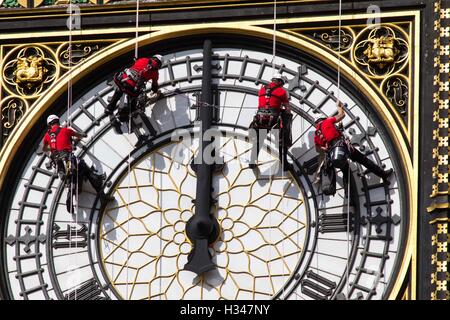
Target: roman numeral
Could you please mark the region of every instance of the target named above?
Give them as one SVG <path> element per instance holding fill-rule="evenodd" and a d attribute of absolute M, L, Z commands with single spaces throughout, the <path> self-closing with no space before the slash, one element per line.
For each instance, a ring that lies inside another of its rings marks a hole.
<path fill-rule="evenodd" d="M 318 224 L 319 228 L 319 232 L 323 234 L 324 233 L 343 232 L 352 231 L 354 226 L 354 220 L 353 213 L 350 212 L 350 222 L 349 224 L 350 230 L 347 230 L 348 224 L 347 213 L 329 214 L 322 214 L 319 216 L 319 220 Z"/>
<path fill-rule="evenodd" d="M 67 229 L 61 231 L 59 226 L 56 224 L 54 224 L 52 237 L 53 239 L 52 247 L 56 249 L 65 248 L 83 248 L 87 246 L 88 235 L 87 234 L 88 229 L 86 225 L 82 224 L 80 229 L 74 226 L 67 225 Z"/>
<path fill-rule="evenodd" d="M 101 295 L 102 291 L 99 284 L 98 283 L 95 279 L 90 279 L 85 283 L 78 288 L 71 291 L 67 294 L 65 296 L 65 300 L 106 300 L 106 298 Z"/>
<path fill-rule="evenodd" d="M 317 274 L 310 270 L 306 272 L 306 278 L 301 281 L 301 291 L 306 295 L 316 300 L 328 300 L 331 295 L 332 295 L 333 291 L 336 287 L 336 283 L 325 278 Z"/>

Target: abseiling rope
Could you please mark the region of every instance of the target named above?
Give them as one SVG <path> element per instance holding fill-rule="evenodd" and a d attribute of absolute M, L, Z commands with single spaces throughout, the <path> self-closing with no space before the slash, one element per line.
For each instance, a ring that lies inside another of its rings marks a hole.
<path fill-rule="evenodd" d="M 347 227 L 346 234 L 347 238 L 346 240 L 347 250 L 346 273 L 346 279 L 347 293 L 346 298 L 349 299 L 350 287 L 349 277 L 350 273 L 349 267 L 350 267 L 350 218 L 351 220 L 350 213 L 350 202 L 351 196 L 350 192 L 351 176 L 351 169 L 349 164 L 348 169 L 347 186 L 344 186 L 344 188 L 347 187 Z M 341 40 L 342 18 L 342 0 L 339 0 L 339 20 L 338 37 L 339 53 L 341 49 Z M 341 68 L 341 56 L 342 55 L 338 54 L 338 79 L 337 90 L 338 88 L 337 97 L 338 103 L 340 103 L 340 90 Z"/>
<path fill-rule="evenodd" d="M 130 223 L 131 215 L 129 205 L 131 201 L 131 193 L 130 189 L 131 179 L 131 154 L 132 150 L 130 150 L 128 156 L 127 167 L 127 173 L 128 183 L 127 192 L 128 196 L 127 203 L 127 219 L 128 217 L 127 226 L 127 249 L 126 272 L 126 296 L 128 300 L 132 297 L 129 296 L 129 261 L 131 256 L 129 247 L 130 229 Z M 139 7 L 140 1 L 136 0 L 136 5 L 135 28 L 135 38 L 134 59 L 135 63 L 138 59 L 138 55 L 139 39 L 138 41 L 139 33 Z M 128 135 L 132 134 L 131 133 L 132 117 L 131 103 L 130 96 L 127 95 L 127 102 L 129 111 L 128 120 Z M 138 101 L 138 97 L 135 98 L 137 99 L 135 102 L 137 105 Z"/>
<path fill-rule="evenodd" d="M 70 128 L 71 126 L 71 119 L 72 97 L 72 32 L 73 26 L 72 5 L 72 1 L 69 1 L 69 34 L 68 57 L 68 68 L 69 66 L 68 74 L 69 80 L 68 78 L 67 99 L 67 127 Z M 75 184 L 76 209 L 73 213 L 73 194 L 74 182 L 75 182 L 78 183 L 78 178 L 76 177 L 75 181 L 74 181 L 72 164 L 72 155 L 69 156 L 68 163 L 68 167 L 71 171 L 66 173 L 70 173 L 70 184 L 68 192 L 70 197 L 69 205 L 70 207 L 70 216 L 75 215 L 75 228 L 74 232 L 75 240 L 75 248 L 77 248 L 77 243 L 78 209 L 78 186 L 79 185 Z M 70 240 L 69 248 L 72 248 L 73 239 L 72 232 L 72 225 L 69 228 L 69 242 Z M 74 293 L 74 300 L 77 300 L 77 289 L 75 286 Z M 78 168 L 77 161 L 75 158 L 76 172 L 78 177 Z"/>
<path fill-rule="evenodd" d="M 276 7 L 277 9 L 276 1 L 274 1 L 273 14 L 273 33 L 272 56 L 272 78 L 276 73 L 276 61 L 275 63 L 276 55 Z M 269 250 L 269 262 L 268 266 L 270 278 L 271 278 L 272 273 L 270 269 L 270 265 L 272 262 L 272 248 L 273 244 L 272 233 L 272 216 L 273 212 L 272 203 L 272 196 L 270 193 L 269 200 L 269 223 L 270 227 L 269 232 L 270 245 Z M 269 188 L 268 192 L 271 193 L 273 180 L 272 179 L 272 168 L 270 168 L 269 177 Z M 266 139 L 267 139 L 271 129 L 267 130 L 265 129 L 263 130 L 268 133 L 265 135 L 265 139 L 261 143 L 264 145 Z M 269 97 L 269 104 L 270 102 L 270 95 Z M 259 129 L 257 133 L 259 136 Z"/>

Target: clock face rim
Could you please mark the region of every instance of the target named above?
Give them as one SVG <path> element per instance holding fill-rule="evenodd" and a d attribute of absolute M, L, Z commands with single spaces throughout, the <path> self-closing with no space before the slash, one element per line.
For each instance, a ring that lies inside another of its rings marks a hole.
<path fill-rule="evenodd" d="M 403 205 L 405 206 L 404 212 L 409 213 L 409 201 L 405 201 L 408 195 L 408 190 L 412 187 L 405 183 L 405 179 L 403 174 L 399 174 L 398 179 L 402 184 L 404 186 L 405 194 L 403 194 L 403 189 L 399 188 L 400 197 L 403 201 Z M 397 152 L 392 152 L 394 162 L 392 163 L 396 166 L 396 170 L 400 169 L 403 170 L 403 166 L 399 166 L 403 163 L 400 158 Z M 408 228 L 403 227 L 404 233 L 403 241 L 406 242 L 412 236 L 407 232 Z M 372 119 L 375 123 L 380 124 L 381 122 L 378 117 L 378 114 L 374 113 Z M 396 147 L 395 142 L 391 142 L 385 145 L 388 148 L 392 148 L 396 151 Z M 385 138 L 388 130 L 384 126 L 380 126 Z M 401 269 L 397 266 L 395 268 L 397 277 L 398 277 Z M 359 99 L 355 93 L 350 94 L 357 102 Z M 17 171 L 20 172 L 22 169 L 20 167 L 10 171 L 12 172 Z M 321 73 L 322 70 L 314 69 L 316 72 Z M 5 200 L 3 196 L 0 203 L 4 203 Z M 402 260 L 407 257 L 405 253 L 402 256 Z M 16 158 L 20 157 L 19 152 L 15 156 Z M 10 172 L 9 176 L 10 180 L 12 178 L 12 174 Z M 402 225 L 406 222 L 402 219 Z M 3 271 L 1 277 L 3 277 L 5 273 Z M 391 281 L 390 284 L 394 284 L 395 281 Z M 33 150 L 28 150 L 30 154 Z M 400 246 L 405 247 L 405 243 Z M 407 224 L 411 224 L 410 220 Z M 401 264 L 399 260 L 397 264 Z M 37 126 L 32 129 L 37 129 Z M 411 214 L 408 214 L 409 219 Z M 3 282 L 8 284 L 8 281 Z M 283 56 L 281 53 L 279 56 Z M 5 181 L 9 181 L 6 178 Z M 345 83 L 345 80 L 342 82 Z M 12 198 L 9 199 L 12 201 Z M 310 64 L 307 65 L 310 66 Z"/>

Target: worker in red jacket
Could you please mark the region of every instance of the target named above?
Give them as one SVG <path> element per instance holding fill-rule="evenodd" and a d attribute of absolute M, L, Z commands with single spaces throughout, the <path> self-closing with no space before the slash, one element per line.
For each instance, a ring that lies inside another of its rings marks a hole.
<path fill-rule="evenodd" d="M 256 161 L 262 145 L 260 145 L 260 133 L 262 130 L 264 138 L 271 129 L 277 127 L 280 131 L 280 137 L 279 148 L 280 160 L 283 164 L 283 170 L 287 172 L 291 167 L 287 160 L 287 151 L 291 143 L 291 130 L 292 116 L 288 96 L 286 91 L 283 87 L 287 79 L 279 73 L 277 73 L 272 78 L 270 83 L 261 87 L 258 94 L 258 110 L 250 126 L 250 128 L 256 129 L 256 152 L 252 152 L 252 157 L 250 165 L 251 169 L 256 167 Z"/>
<path fill-rule="evenodd" d="M 147 82 L 151 80 L 151 91 L 155 94 L 159 94 L 158 77 L 159 79 L 159 69 L 162 67 L 163 59 L 161 55 L 157 54 L 149 58 L 138 58 L 132 66 L 114 75 L 115 90 L 104 113 L 111 115 L 117 108 L 117 104 L 124 93 L 128 96 L 128 105 L 118 109 L 118 120 L 124 122 L 128 120 L 129 113 L 135 111 L 138 103 L 138 98 L 144 91 Z M 117 129 L 120 128 L 120 123 L 117 127 L 117 123 L 113 123 Z"/>
<path fill-rule="evenodd" d="M 43 139 L 43 146 L 42 151 L 49 152 L 52 165 L 56 168 L 61 179 L 65 181 L 67 187 L 71 187 L 74 192 L 68 192 L 66 203 L 68 212 L 73 212 L 72 197 L 77 191 L 81 192 L 82 188 L 82 183 L 84 178 L 88 179 L 91 184 L 98 193 L 102 203 L 112 199 L 105 196 L 102 188 L 103 182 L 106 178 L 105 174 L 102 175 L 94 173 L 94 169 L 88 167 L 84 160 L 76 158 L 73 152 L 73 144 L 74 140 L 83 138 L 87 136 L 86 134 L 77 132 L 71 128 L 60 126 L 59 117 L 55 115 L 50 115 L 47 119 L 47 131 Z M 79 178 L 68 179 L 73 172 L 77 174 Z M 78 180 L 78 186 L 75 185 Z"/>
<path fill-rule="evenodd" d="M 331 161 L 334 165 L 342 170 L 344 186 L 347 186 L 349 169 L 348 158 L 364 166 L 370 171 L 381 178 L 386 181 L 393 172 L 393 169 L 384 170 L 354 147 L 344 136 L 342 133 L 343 129 L 335 126 L 344 119 L 345 115 L 344 107 L 342 103 L 338 101 L 337 106 L 338 112 L 336 116 L 328 117 L 320 117 L 314 122 L 315 130 L 314 144 L 317 152 L 323 155 L 328 154 Z M 347 188 L 344 189 L 347 195 Z"/>

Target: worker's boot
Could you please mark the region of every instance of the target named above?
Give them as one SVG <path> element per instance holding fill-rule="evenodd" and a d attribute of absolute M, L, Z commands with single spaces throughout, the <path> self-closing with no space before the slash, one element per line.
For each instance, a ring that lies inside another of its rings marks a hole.
<path fill-rule="evenodd" d="M 102 207 L 105 207 L 110 201 L 114 201 L 116 199 L 113 196 L 107 195 L 102 191 L 101 191 L 97 194 L 99 194 L 99 199 Z"/>
<path fill-rule="evenodd" d="M 113 117 L 113 119 L 111 119 L 111 125 L 116 133 L 119 134 L 123 134 L 123 132 L 121 128 L 121 122 L 116 118 L 118 117 Z"/>
<path fill-rule="evenodd" d="M 382 177 L 383 181 L 383 182 L 388 184 L 390 183 L 389 180 L 388 180 L 393 173 L 395 171 L 391 168 L 389 169 L 384 171 L 384 173 Z"/>

